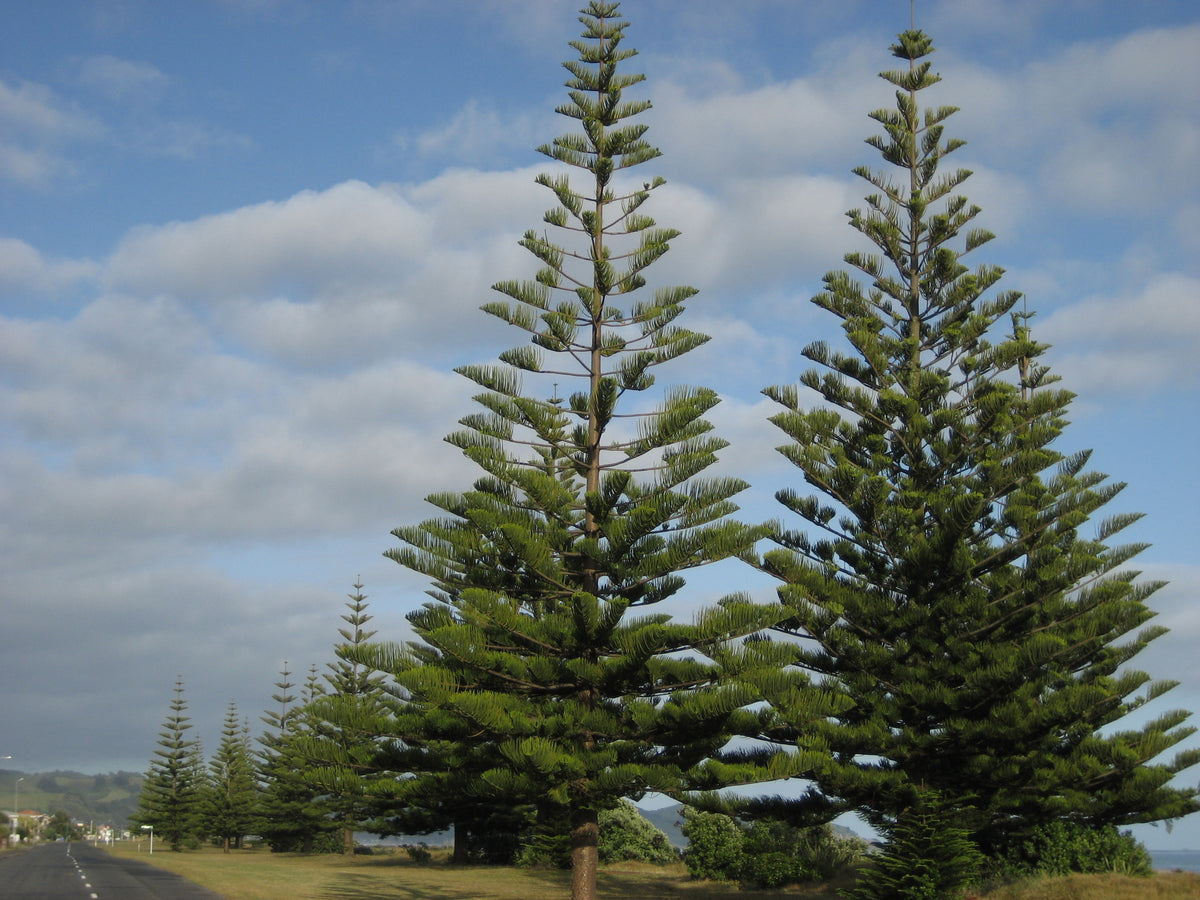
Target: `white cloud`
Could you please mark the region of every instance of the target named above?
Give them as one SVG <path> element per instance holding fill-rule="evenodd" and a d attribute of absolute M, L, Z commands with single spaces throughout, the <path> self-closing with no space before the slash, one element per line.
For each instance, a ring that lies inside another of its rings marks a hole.
<path fill-rule="evenodd" d="M 29 82 L 23 82 L 13 86 L 0 79 L 0 176 L 24 185 L 38 187 L 43 186 L 58 177 L 73 175 L 75 167 L 62 152 L 61 145 L 76 140 L 95 137 L 103 133 L 104 128 L 98 120 L 60 99 L 46 86 Z"/>
<path fill-rule="evenodd" d="M 37 249 L 25 242 L 17 239 L 0 237 L 0 297 L 32 291 L 37 294 L 48 294 L 53 295 L 70 290 L 81 283 L 94 278 L 98 274 L 99 266 L 88 260 L 69 260 L 47 259 Z"/>
<path fill-rule="evenodd" d="M 361 571 L 370 593 L 395 599 L 377 608 L 382 637 L 403 635 L 399 612 L 419 602 L 423 582 L 381 557 L 391 527 L 436 514 L 421 499 L 433 490 L 463 490 L 477 472 L 442 438 L 471 407 L 472 385 L 449 370 L 524 339 L 477 309 L 495 280 L 530 277 L 537 263 L 515 243 L 554 200 L 531 180 L 549 164 L 512 171 L 448 170 L 421 183 L 374 185 L 351 180 L 214 215 L 129 231 L 107 261 L 61 259 L 18 238 L 0 239 L 0 294 L 39 300 L 74 291 L 78 312 L 56 320 L 12 303 L 0 329 L 0 416 L 8 426 L 0 466 L 0 564 L 6 583 L 22 650 L 41 645 L 87 669 L 81 679 L 99 686 L 113 673 L 142 688 L 123 708 L 113 736 L 140 769 L 177 672 L 184 673 L 197 721 L 216 723 L 231 696 L 256 713 L 284 656 L 298 673 L 327 656 L 346 586 Z M 725 35 L 702 35 L 705 5 L 680 14 L 705 42 L 692 58 L 642 59 L 666 75 L 648 84 L 650 139 L 667 154 L 642 169 L 670 178 L 644 210 L 682 236 L 649 274 L 651 285 L 685 283 L 701 288 L 682 324 L 714 336 L 708 346 L 660 372 L 661 382 L 711 385 L 725 397 L 709 418 L 730 443 L 716 471 L 754 482 L 740 501 L 749 520 L 786 515 L 770 492 L 802 478 L 774 449 L 786 437 L 766 421 L 778 408 L 758 393 L 763 386 L 790 382 L 806 367 L 799 350 L 838 326 L 808 300 L 858 238 L 843 216 L 867 191 L 850 166 L 881 164 L 863 139 L 879 129 L 865 114 L 892 101 L 890 88 L 873 74 L 891 63 L 883 44 L 859 30 L 805 49 L 803 78 L 769 81 L 766 62 L 734 66 L 718 45 Z M 1183 247 L 1200 248 L 1195 196 L 1195 83 L 1173 83 L 1167 69 L 1190 74 L 1192 29 L 1072 47 L 1038 66 L 999 69 L 954 58 L 949 40 L 935 59 L 948 80 L 931 97 L 964 107 L 947 130 L 972 142 L 952 159 L 977 170 L 964 192 L 985 209 L 980 223 L 1004 238 L 1040 215 L 1055 224 L 1055 198 L 1104 212 L 1122 209 L 1116 172 L 1128 174 L 1126 210 L 1174 199 L 1160 227 L 1176 229 Z M 1141 390 L 1194 385 L 1200 348 L 1196 274 L 1187 258 L 1166 266 L 1135 260 L 1128 240 L 1101 266 L 1064 238 L 1064 250 L 1014 262 L 1032 276 L 1011 279 L 1035 301 L 1068 285 L 1095 295 L 1036 324 L 1074 389 L 1140 382 Z M 0 170 L 25 183 L 47 183 L 73 169 L 64 147 L 107 133 L 97 120 L 43 86 L 0 82 Z M 455 94 L 440 129 L 402 135 L 408 148 L 443 163 L 498 165 L 491 150 L 535 146 L 568 127 L 551 113 L 510 112 Z M 121 149 L 186 158 L 246 142 L 214 125 L 144 121 L 120 130 Z M 1156 677 L 1184 673 L 1195 638 L 1194 573 L 1153 599 L 1173 633 L 1151 646 L 1144 666 Z M 148 64 L 95 56 L 79 65 L 94 91 L 132 106 L 151 106 L 173 82 Z M 575 11 L 556 1 L 530 11 L 493 0 L 498 29 L 523 27 L 540 54 Z M 985 31 L 995 5 L 959 2 L 942 6 Z M 51 700 L 29 692 L 29 705 L 5 710 L 35 724 Z M 1145 449 L 1152 461 L 1183 454 L 1166 436 Z M 1025 0 L 997 14 L 1039 11 Z M 1157 242 L 1161 231 L 1139 228 L 1140 241 Z M 1162 72 L 1142 68 L 1160 50 Z M 729 589 L 746 584 L 738 568 Z"/>
<path fill-rule="evenodd" d="M 96 134 L 102 128 L 95 119 L 61 100 L 46 86 L 29 82 L 23 82 L 14 87 L 0 80 L 0 121 L 9 135 L 18 134 L 40 139 L 59 140 Z"/>
<path fill-rule="evenodd" d="M 118 58 L 109 55 L 83 57 L 78 63 L 78 75 L 80 83 L 90 90 L 108 99 L 144 103 L 154 103 L 160 100 L 169 83 L 167 76 L 155 66 L 149 63 Z"/>
<path fill-rule="evenodd" d="M 198 121 L 177 119 L 150 123 L 137 127 L 130 144 L 143 152 L 158 156 L 163 156 L 185 161 L 191 161 L 216 152 L 245 151 L 253 148 L 254 142 L 247 136 Z"/>
<path fill-rule="evenodd" d="M 423 157 L 436 160 L 440 166 L 461 165 L 489 166 L 494 161 L 516 150 L 527 152 L 546 141 L 556 125 L 562 127 L 552 114 L 503 111 L 491 106 L 482 106 L 477 99 L 471 99 L 441 126 L 416 134 L 401 130 L 393 135 L 392 143 L 401 153 L 414 152 Z"/>
<path fill-rule="evenodd" d="M 671 78 L 654 86 L 655 109 L 648 120 L 653 123 L 652 139 L 664 150 L 671 168 L 706 183 L 766 174 L 790 174 L 832 164 L 849 169 L 846 160 L 863 154 L 858 150 L 865 136 L 874 130 L 865 113 L 886 103 L 889 96 L 886 86 L 867 69 L 844 74 L 844 61 L 830 62 L 831 68 L 812 77 L 772 83 L 748 90 L 729 89 L 697 97 L 692 82 L 682 83 Z"/>
<path fill-rule="evenodd" d="M 1074 208 L 1114 216 L 1142 213 L 1200 187 L 1200 174 L 1194 164 L 1200 145 L 1200 24 L 1170 29 L 1146 29 L 1114 40 L 1078 42 L 1011 73 L 996 71 L 948 53 L 945 91 L 946 101 L 962 107 L 954 132 L 971 139 L 963 154 L 986 160 L 989 165 L 1015 170 L 1023 163 L 1033 163 L 1038 171 L 1039 193 Z"/>
<path fill-rule="evenodd" d="M 1055 345 L 1056 368 L 1064 375 L 1070 390 L 1141 394 L 1170 384 L 1195 384 L 1200 372 L 1200 279 L 1176 273 L 1158 275 L 1135 292 L 1091 298 L 1053 313 L 1036 331 L 1039 337 Z"/>
<path fill-rule="evenodd" d="M 469 359 L 475 336 L 491 327 L 476 314 L 494 280 L 532 275 L 532 258 L 515 244 L 520 234 L 537 221 L 548 197 L 531 187 L 533 171 L 489 173 L 454 171 L 418 186 L 370 186 L 357 181 L 196 220 L 134 231 L 119 245 L 105 276 L 112 289 L 143 295 L 163 294 L 186 299 L 222 323 L 228 337 L 253 350 L 298 364 L 325 364 L 403 352 L 442 352 L 449 348 Z"/>

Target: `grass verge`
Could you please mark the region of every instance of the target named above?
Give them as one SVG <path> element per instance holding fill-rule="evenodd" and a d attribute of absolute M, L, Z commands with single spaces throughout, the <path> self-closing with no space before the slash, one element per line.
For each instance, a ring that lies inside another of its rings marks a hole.
<path fill-rule="evenodd" d="M 570 895 L 569 872 L 484 866 L 454 867 L 437 860 L 427 864 L 414 863 L 403 851 L 388 855 L 356 856 L 273 854 L 264 849 L 223 853 L 214 848 L 178 853 L 157 850 L 151 858 L 143 844 L 123 843 L 110 848 L 115 855 L 136 858 L 166 868 L 231 900 L 438 900 L 559 900 Z M 733 884 L 692 881 L 681 864 L 662 867 L 633 863 L 602 867 L 598 886 L 602 897 L 648 900 L 714 900 L 736 896 L 743 899 L 798 898 L 805 900 L 837 900 L 840 885 L 794 886 L 775 891 L 741 889 Z M 998 888 L 981 896 L 979 900 L 1195 900 L 1200 897 L 1200 873 L 1172 872 L 1141 879 L 1112 875 L 1041 879 Z"/>
<path fill-rule="evenodd" d="M 483 866 L 454 867 L 437 860 L 427 864 L 416 864 L 402 852 L 386 855 L 359 856 L 274 854 L 264 849 L 237 851 L 226 854 L 214 848 L 178 853 L 156 850 L 151 859 L 143 842 L 140 852 L 136 842 L 115 844 L 110 851 L 119 856 L 134 858 L 168 869 L 231 900 L 423 900 L 559 900 L 570 895 L 570 873 L 566 871 Z M 665 867 L 636 863 L 603 866 L 598 877 L 600 896 L 646 900 L 712 900 L 735 897 L 751 900 L 785 897 L 809 900 L 837 900 L 835 885 L 788 888 L 782 891 L 744 890 L 733 884 L 691 881 L 682 863 Z"/>

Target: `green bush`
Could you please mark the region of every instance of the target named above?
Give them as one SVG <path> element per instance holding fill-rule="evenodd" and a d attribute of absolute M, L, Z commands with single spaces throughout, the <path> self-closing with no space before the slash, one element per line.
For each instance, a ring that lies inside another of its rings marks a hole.
<path fill-rule="evenodd" d="M 797 863 L 790 854 L 784 851 L 776 850 L 745 855 L 740 879 L 763 888 L 778 888 L 798 880 L 798 870 Z"/>
<path fill-rule="evenodd" d="M 829 825 L 799 827 L 779 820 L 765 819 L 755 822 L 747 829 L 744 850 L 748 865 L 741 880 L 763 884 L 753 859 L 760 856 L 782 852 L 791 860 L 789 881 L 801 882 L 827 881 L 862 859 L 866 852 L 866 844 L 859 839 L 838 837 Z"/>
<path fill-rule="evenodd" d="M 410 859 L 416 863 L 421 864 L 427 864 L 432 860 L 432 856 L 431 852 L 425 844 L 419 844 L 406 846 L 406 851 Z"/>
<path fill-rule="evenodd" d="M 683 832 L 690 842 L 683 859 L 692 877 L 714 880 L 735 880 L 771 888 L 795 882 L 826 881 L 861 860 L 866 855 L 866 844 L 859 839 L 838 837 L 829 825 L 800 827 L 775 819 L 763 819 L 744 827 L 728 816 L 685 808 Z"/>
<path fill-rule="evenodd" d="M 729 816 L 684 807 L 682 832 L 690 843 L 684 854 L 684 862 L 689 873 L 693 878 L 723 881 L 740 879 L 744 864 L 745 831 Z"/>
<path fill-rule="evenodd" d="M 1077 822 L 1057 821 L 1037 828 L 1020 842 L 1004 858 L 1004 871 L 1009 877 L 1027 875 L 1064 875 L 1072 873 L 1116 873 L 1135 876 L 1149 876 L 1152 872 L 1152 860 L 1147 850 L 1128 832 L 1121 832 L 1114 826 L 1092 826 Z"/>
<path fill-rule="evenodd" d="M 660 865 L 675 861 L 677 855 L 667 835 L 645 818 L 634 804 L 624 799 L 616 808 L 599 813 L 599 857 L 602 862 L 638 860 Z"/>

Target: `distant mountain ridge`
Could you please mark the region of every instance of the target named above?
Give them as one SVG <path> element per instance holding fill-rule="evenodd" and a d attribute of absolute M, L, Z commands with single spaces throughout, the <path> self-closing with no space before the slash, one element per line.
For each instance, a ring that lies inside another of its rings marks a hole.
<path fill-rule="evenodd" d="M 60 811 L 66 812 L 73 822 L 98 825 L 107 824 L 119 829 L 126 828 L 131 815 L 135 812 L 144 777 L 141 773 L 122 772 L 88 775 L 70 771 L 55 771 L 43 773 L 29 773 L 0 769 L 0 809 L 10 810 L 15 799 L 21 811 L 29 810 L 50 815 Z"/>

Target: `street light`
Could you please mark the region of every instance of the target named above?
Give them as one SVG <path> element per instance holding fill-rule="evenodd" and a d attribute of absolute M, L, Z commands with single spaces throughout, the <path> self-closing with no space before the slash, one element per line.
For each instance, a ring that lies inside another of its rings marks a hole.
<path fill-rule="evenodd" d="M 153 849 L 154 833 L 152 825 L 142 825 L 140 829 L 149 831 L 150 841 L 150 846 L 149 851 L 151 855 L 153 853 Z"/>
<path fill-rule="evenodd" d="M 14 806 L 13 811 L 14 823 L 13 830 L 15 834 L 20 829 L 19 801 L 19 785 L 21 781 L 25 780 L 24 777 L 18 777 L 14 783 Z"/>

